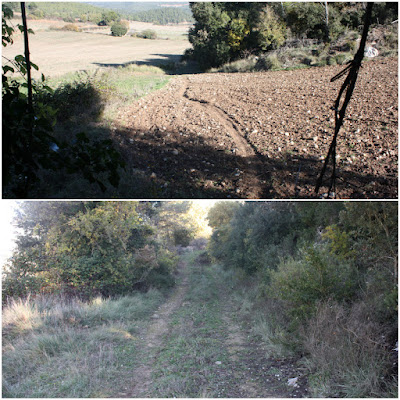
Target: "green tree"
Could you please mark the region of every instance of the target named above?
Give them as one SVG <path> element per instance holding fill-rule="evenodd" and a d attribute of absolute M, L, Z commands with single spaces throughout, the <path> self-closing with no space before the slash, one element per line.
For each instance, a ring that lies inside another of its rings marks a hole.
<path fill-rule="evenodd" d="M 102 13 L 102 19 L 99 23 L 99 25 L 110 25 L 114 22 L 116 22 L 120 21 L 120 17 L 119 14 L 114 11 L 107 11 Z"/>
<path fill-rule="evenodd" d="M 115 23 L 111 26 L 111 32 L 113 36 L 115 36 L 119 37 L 123 36 L 128 32 L 128 28 L 123 24 L 119 22 Z"/>
<path fill-rule="evenodd" d="M 191 3 L 191 8 L 196 24 L 189 32 L 189 40 L 193 46 L 192 56 L 204 69 L 218 66 L 241 57 L 244 51 L 256 53 L 277 48 L 282 44 L 285 38 L 285 25 L 276 15 L 273 10 L 264 3 L 223 3 L 214 2 L 210 3 Z"/>
<path fill-rule="evenodd" d="M 177 261 L 173 251 L 167 248 L 160 247 L 156 237 L 154 224 L 148 213 L 148 206 L 134 202 L 60 202 L 39 202 L 35 203 L 24 203 L 20 212 L 16 218 L 16 224 L 23 232 L 18 241 L 18 247 L 4 278 L 4 296 L 20 296 L 32 292 L 60 292 L 90 296 L 101 294 L 105 296 L 129 293 L 135 290 L 147 288 L 151 285 L 169 285 L 173 283 L 172 276 L 175 270 Z"/>

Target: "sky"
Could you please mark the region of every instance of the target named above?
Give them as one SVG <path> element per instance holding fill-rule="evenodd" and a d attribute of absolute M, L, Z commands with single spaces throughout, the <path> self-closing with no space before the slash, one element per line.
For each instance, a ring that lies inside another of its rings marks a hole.
<path fill-rule="evenodd" d="M 1 200 L 0 205 L 0 222 L 1 220 L 0 229 L 0 265 L 2 266 L 5 262 L 11 255 L 14 244 L 15 236 L 15 230 L 12 224 L 12 219 L 14 214 L 14 210 L 17 206 L 17 202 L 8 200 Z"/>

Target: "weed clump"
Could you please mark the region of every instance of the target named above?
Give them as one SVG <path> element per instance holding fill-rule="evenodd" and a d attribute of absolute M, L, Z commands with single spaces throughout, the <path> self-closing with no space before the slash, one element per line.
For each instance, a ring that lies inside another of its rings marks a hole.
<path fill-rule="evenodd" d="M 147 29 L 135 34 L 137 35 L 134 35 L 139 38 L 145 39 L 149 39 L 154 40 L 158 38 L 156 31 L 149 29 Z"/>

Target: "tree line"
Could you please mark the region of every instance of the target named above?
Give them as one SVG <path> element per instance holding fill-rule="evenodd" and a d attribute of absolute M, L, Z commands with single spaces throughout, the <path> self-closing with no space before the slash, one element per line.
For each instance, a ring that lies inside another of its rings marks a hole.
<path fill-rule="evenodd" d="M 174 7 L 160 7 L 160 8 L 139 12 L 134 14 L 130 14 L 130 19 L 135 20 L 133 21 L 147 22 L 156 24 L 161 25 L 176 24 L 188 22 L 190 23 L 194 21 L 191 11 L 189 9 L 185 9 Z"/>
<path fill-rule="evenodd" d="M 189 39 L 193 47 L 186 55 L 199 62 L 203 69 L 214 67 L 242 58 L 250 54 L 257 55 L 263 52 L 279 49 L 288 38 L 314 39 L 328 43 L 338 38 L 339 35 L 349 29 L 359 31 L 361 27 L 365 10 L 365 3 L 295 2 L 247 2 L 243 3 L 235 2 L 192 2 L 190 6 L 196 23 L 189 33 Z M 384 2 L 374 4 L 372 20 L 374 24 L 381 24 L 390 23 L 398 18 L 398 12 L 396 3 Z"/>
<path fill-rule="evenodd" d="M 82 22 L 91 22 L 97 24 L 105 24 L 109 25 L 112 22 L 118 21 L 122 18 L 129 19 L 136 21 L 155 23 L 160 25 L 175 24 L 194 21 L 190 9 L 186 7 L 160 7 L 147 10 L 132 12 L 129 7 L 114 9 L 108 9 L 88 4 L 72 2 L 29 2 L 27 6 L 28 17 L 35 19 L 49 18 L 62 19 L 66 22 L 74 22 L 78 20 Z M 9 2 L 8 5 L 15 11 L 19 11 L 19 3 L 15 2 Z"/>

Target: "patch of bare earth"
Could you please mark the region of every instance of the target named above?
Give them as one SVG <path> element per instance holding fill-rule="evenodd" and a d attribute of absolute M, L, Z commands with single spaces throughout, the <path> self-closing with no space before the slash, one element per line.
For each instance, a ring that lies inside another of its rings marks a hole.
<path fill-rule="evenodd" d="M 232 304 L 229 299 L 225 302 L 223 319 L 225 323 L 227 334 L 225 341 L 225 345 L 230 355 L 231 370 L 238 385 L 236 387 L 235 397 L 242 398 L 285 398 L 308 397 L 307 386 L 307 380 L 296 365 L 296 360 L 292 359 L 275 359 L 269 356 L 263 347 L 262 342 L 253 336 L 250 331 L 232 318 L 235 312 Z M 288 379 L 298 378 L 295 386 L 289 386 Z"/>
<path fill-rule="evenodd" d="M 161 306 L 152 317 L 153 320 L 144 332 L 139 335 L 140 341 L 137 348 L 141 348 L 147 356 L 136 368 L 132 373 L 132 381 L 127 393 L 120 393 L 119 396 L 126 398 L 138 398 L 151 397 L 149 394 L 152 389 L 152 366 L 157 356 L 157 352 L 162 344 L 162 338 L 168 333 L 170 317 L 182 304 L 184 296 L 187 290 L 188 284 L 188 279 L 186 271 L 186 265 L 180 264 L 181 282 L 170 299 Z"/>
<path fill-rule="evenodd" d="M 152 177 L 160 191 L 160 197 L 257 198 L 319 198 L 313 190 L 334 133 L 334 114 L 332 107 L 342 84 L 341 80 L 331 83 L 330 79 L 345 67 L 341 65 L 302 70 L 252 73 L 186 75 L 175 77 L 167 87 L 120 111 L 116 121 L 117 137 L 130 166 Z M 337 153 L 337 198 L 397 198 L 398 156 L 398 58 L 382 58 L 363 63 L 353 96 L 347 110 L 346 121 L 339 135 Z"/>

